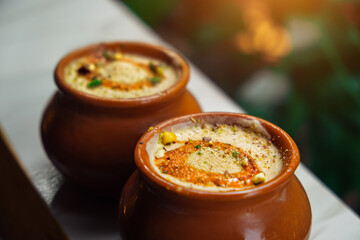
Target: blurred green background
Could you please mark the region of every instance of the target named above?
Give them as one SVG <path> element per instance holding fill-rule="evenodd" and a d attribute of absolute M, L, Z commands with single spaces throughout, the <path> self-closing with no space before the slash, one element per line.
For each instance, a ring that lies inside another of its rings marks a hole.
<path fill-rule="evenodd" d="M 289 133 L 298 144 L 303 162 L 329 187 L 359 214 L 360 210 L 360 1 L 300 0 L 287 1 L 283 0 L 161 0 L 155 1 L 133 0 L 122 0 L 127 6 L 164 39 L 175 47 L 196 65 L 250 114 L 266 119 L 278 125 Z"/>

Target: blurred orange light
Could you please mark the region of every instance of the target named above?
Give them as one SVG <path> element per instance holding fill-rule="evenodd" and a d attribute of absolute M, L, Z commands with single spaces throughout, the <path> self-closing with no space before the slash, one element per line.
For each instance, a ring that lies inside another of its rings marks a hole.
<path fill-rule="evenodd" d="M 268 60 L 273 60 L 285 56 L 291 52 L 292 48 L 291 39 L 287 30 L 283 27 L 274 23 L 269 13 L 267 5 L 260 1 L 247 1 L 242 9 L 242 13 L 245 29 L 235 35 L 234 40 L 235 48 L 244 53 L 249 54 L 257 54 L 262 56 Z"/>

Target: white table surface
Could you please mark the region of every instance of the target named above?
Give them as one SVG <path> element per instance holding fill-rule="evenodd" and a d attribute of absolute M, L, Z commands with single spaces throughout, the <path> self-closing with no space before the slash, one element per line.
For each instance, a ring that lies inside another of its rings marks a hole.
<path fill-rule="evenodd" d="M 141 41 L 156 44 L 166 45 L 151 29 L 146 26 L 123 5 L 117 1 L 103 0 L 80 0 L 76 1 L 34 0 L 30 1 L 20 0 L 1 0 L 0 8 L 0 121 L 24 166 L 37 188 L 51 208 L 54 214 L 72 239 L 119 239 L 116 223 L 116 203 L 100 199 L 91 198 L 63 182 L 62 178 L 49 161 L 42 147 L 39 134 L 40 118 L 47 102 L 56 89 L 52 76 L 54 67 L 59 59 L 68 52 L 81 46 L 102 41 Z M 296 173 L 305 188 L 311 203 L 313 217 L 311 239 L 360 239 L 360 219 L 304 166 L 300 165 Z M 190 82 L 188 88 L 199 101 L 204 111 L 217 111 L 240 112 L 244 111 L 192 65 Z"/>

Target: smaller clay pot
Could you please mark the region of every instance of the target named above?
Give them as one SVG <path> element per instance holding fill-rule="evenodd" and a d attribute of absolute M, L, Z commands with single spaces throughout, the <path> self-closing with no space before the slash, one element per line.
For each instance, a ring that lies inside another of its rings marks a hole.
<path fill-rule="evenodd" d="M 309 200 L 301 184 L 294 174 L 299 164 L 300 158 L 297 146 L 287 133 L 273 124 L 261 119 L 248 115 L 232 113 L 203 113 L 174 118 L 157 125 L 153 130 L 145 133 L 138 143 L 135 152 L 135 159 L 138 170 L 133 174 L 124 187 L 121 197 L 119 210 L 120 218 L 119 226 L 122 239 L 165 240 L 179 239 L 183 240 L 194 239 L 222 240 L 257 239 L 308 239 L 311 226 L 311 212 Z M 258 120 L 272 137 L 274 143 L 282 152 L 285 160 L 282 172 L 272 180 L 253 188 L 238 191 L 218 192 L 212 192 L 182 187 L 166 180 L 157 174 L 150 163 L 146 148 L 149 141 L 154 135 L 177 124 L 190 123 L 192 119 L 202 119 L 210 123 L 221 123 L 233 124 L 242 119 Z"/>
<path fill-rule="evenodd" d="M 67 179 L 89 190 L 103 194 L 119 195 L 123 185 L 135 168 L 133 154 L 136 143 L 141 136 L 149 127 L 169 118 L 186 114 L 200 112 L 201 110 L 196 100 L 186 89 L 189 78 L 189 67 L 185 60 L 178 54 L 166 48 L 141 43 L 125 42 L 112 42 L 92 45 L 73 51 L 60 60 L 55 70 L 55 82 L 59 90 L 54 94 L 43 115 L 41 126 L 41 134 L 43 145 L 50 159 Z M 118 99 L 104 98 L 77 91 L 64 82 L 64 68 L 75 59 L 97 53 L 99 49 L 117 51 L 142 55 L 164 61 L 178 72 L 179 79 L 176 84 L 161 93 L 145 97 L 126 99 Z"/>

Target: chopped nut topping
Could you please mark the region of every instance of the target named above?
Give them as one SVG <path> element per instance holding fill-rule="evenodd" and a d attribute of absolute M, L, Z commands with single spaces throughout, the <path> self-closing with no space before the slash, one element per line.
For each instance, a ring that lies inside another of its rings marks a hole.
<path fill-rule="evenodd" d="M 255 184 L 259 184 L 265 182 L 266 179 L 264 173 L 259 173 L 257 174 L 253 177 L 252 182 Z"/>
<path fill-rule="evenodd" d="M 77 71 L 79 75 L 85 75 L 90 73 L 90 70 L 85 66 L 81 66 L 83 67 L 80 67 Z"/>
<path fill-rule="evenodd" d="M 248 164 L 248 159 L 246 158 L 244 158 L 241 163 L 242 166 L 247 166 Z"/>
<path fill-rule="evenodd" d="M 176 135 L 172 132 L 165 131 L 165 133 L 164 131 L 161 139 L 163 144 L 166 145 L 171 144 L 171 143 L 176 141 L 177 139 Z"/>
<path fill-rule="evenodd" d="M 211 141 L 211 137 L 203 137 L 203 141 L 210 142 Z"/>

